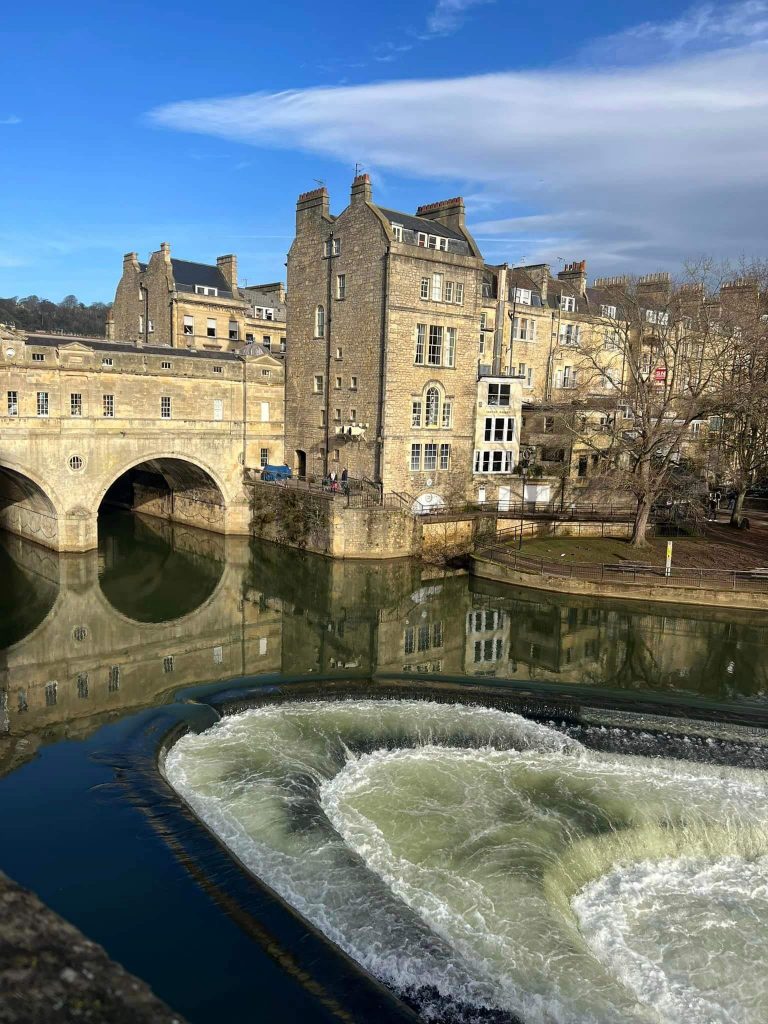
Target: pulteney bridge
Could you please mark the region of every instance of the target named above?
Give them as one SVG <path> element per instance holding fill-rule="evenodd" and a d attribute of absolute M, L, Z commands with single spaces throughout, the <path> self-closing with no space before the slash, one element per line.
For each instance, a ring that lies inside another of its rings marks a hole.
<path fill-rule="evenodd" d="M 243 466 L 258 465 L 260 451 L 268 450 L 271 458 L 282 458 L 283 363 L 265 351 L 246 356 L 222 351 L 194 351 L 91 340 L 0 333 L 0 370 L 4 385 L 0 415 L 0 527 L 59 551 L 86 551 L 97 547 L 97 518 L 104 499 L 156 516 L 226 534 L 248 534 L 249 508 L 243 484 Z"/>

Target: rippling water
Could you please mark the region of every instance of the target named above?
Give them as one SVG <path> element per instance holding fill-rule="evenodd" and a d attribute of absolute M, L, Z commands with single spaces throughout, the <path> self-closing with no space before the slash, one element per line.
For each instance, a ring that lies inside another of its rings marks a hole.
<path fill-rule="evenodd" d="M 242 862 L 366 968 L 416 1005 L 425 1019 L 514 1019 L 545 1024 L 611 1024 L 625 1021 L 763 1024 L 768 1018 L 768 990 L 759 969 L 768 957 L 768 777 L 760 771 L 593 751 L 558 731 L 501 711 L 426 701 L 360 701 L 285 703 L 232 715 L 200 735 L 187 734 L 168 752 L 165 768 L 169 781 Z"/>

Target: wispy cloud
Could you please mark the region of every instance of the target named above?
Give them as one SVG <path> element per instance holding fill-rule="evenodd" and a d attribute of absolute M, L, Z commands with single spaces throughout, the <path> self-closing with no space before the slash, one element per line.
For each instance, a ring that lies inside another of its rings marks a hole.
<path fill-rule="evenodd" d="M 722 49 L 765 42 L 768 38 L 768 0 L 739 0 L 728 4 L 705 3 L 692 7 L 675 20 L 655 22 L 647 21 L 615 34 L 597 40 L 587 48 L 586 55 L 594 59 L 605 59 L 610 62 L 635 63 L 663 59 L 688 53 Z"/>
<path fill-rule="evenodd" d="M 5 126 L 16 125 L 22 123 L 22 118 L 15 115 L 11 115 L 0 119 L 0 126 Z"/>
<path fill-rule="evenodd" d="M 704 251 L 727 255 L 763 251 L 768 233 L 768 131 L 768 47 L 757 45 L 753 28 L 746 45 L 710 52 L 689 54 L 639 67 L 590 66 L 423 81 L 412 80 L 183 102 L 155 109 L 149 116 L 156 125 L 249 143 L 300 150 L 422 179 L 440 179 L 440 189 L 460 187 L 479 198 L 484 220 L 473 225 L 484 238 L 517 239 L 528 257 L 595 255 L 602 264 L 642 266 L 675 262 Z M 668 24 L 667 36 L 681 41 L 695 32 Z M 733 7 L 718 13 L 724 31 L 735 15 Z M 715 13 L 707 9 L 706 32 L 711 33 Z M 764 0 L 747 0 L 754 14 Z M 491 217 L 501 207 L 508 215 Z M 651 35 L 650 26 L 636 29 Z"/>
<path fill-rule="evenodd" d="M 428 17 L 427 24 L 427 35 L 432 36 L 444 36 L 452 34 L 460 28 L 467 11 L 471 8 L 485 4 L 495 2 L 495 0 L 437 0 L 435 6 Z"/>

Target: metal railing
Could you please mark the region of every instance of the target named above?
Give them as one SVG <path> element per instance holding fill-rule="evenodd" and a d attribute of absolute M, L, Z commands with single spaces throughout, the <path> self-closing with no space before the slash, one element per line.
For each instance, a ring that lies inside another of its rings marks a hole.
<path fill-rule="evenodd" d="M 732 570 L 682 568 L 672 567 L 668 573 L 663 565 L 655 566 L 624 562 L 609 564 L 574 562 L 563 559 L 556 561 L 530 557 L 508 547 L 490 546 L 478 553 L 479 557 L 503 564 L 522 573 L 551 577 L 584 580 L 603 583 L 607 582 L 633 586 L 679 587 L 722 592 L 768 593 L 768 569 Z"/>
<path fill-rule="evenodd" d="M 430 517 L 464 515 L 510 518 L 534 518 L 546 520 L 571 521 L 594 521 L 609 520 L 619 522 L 632 521 L 636 512 L 636 505 L 609 505 L 590 503 L 568 503 L 561 506 L 559 502 L 538 502 L 534 501 L 516 502 L 503 500 L 494 502 L 473 502 L 469 501 L 455 504 L 425 507 L 421 515 Z"/>

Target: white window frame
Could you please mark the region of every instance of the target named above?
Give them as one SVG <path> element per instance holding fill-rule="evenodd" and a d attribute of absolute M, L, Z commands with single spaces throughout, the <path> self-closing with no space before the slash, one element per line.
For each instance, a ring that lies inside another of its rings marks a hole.
<path fill-rule="evenodd" d="M 450 368 L 455 368 L 455 363 L 457 332 L 457 328 L 453 327 L 447 327 L 445 331 L 444 365 Z"/>
<path fill-rule="evenodd" d="M 515 304 L 530 305 L 532 304 L 532 290 L 523 288 L 515 287 L 513 293 L 513 301 Z"/>
<path fill-rule="evenodd" d="M 412 399 L 412 409 L 411 424 L 412 428 L 420 428 L 422 425 L 422 420 L 423 404 L 421 399 Z"/>
<path fill-rule="evenodd" d="M 269 464 L 269 449 L 261 447 L 260 452 L 259 463 L 261 468 L 262 468 Z"/>
<path fill-rule="evenodd" d="M 82 393 L 70 393 L 70 416 L 82 418 Z"/>
<path fill-rule="evenodd" d="M 343 301 L 346 297 L 346 273 L 341 273 L 336 275 L 336 299 L 339 301 Z"/>
<path fill-rule="evenodd" d="M 438 444 L 435 442 L 428 442 L 424 444 L 424 449 L 423 468 L 425 472 L 435 471 L 437 469 L 438 451 Z"/>
<path fill-rule="evenodd" d="M 420 284 L 420 298 L 423 300 L 429 300 L 430 292 L 430 277 L 422 277 Z"/>
<path fill-rule="evenodd" d="M 421 470 L 421 453 L 422 445 L 419 443 L 412 443 L 411 448 L 409 464 L 410 472 L 417 472 Z"/>
<path fill-rule="evenodd" d="M 183 320 L 183 336 L 194 336 L 194 317 L 190 315 L 184 315 Z"/>
<path fill-rule="evenodd" d="M 440 421 L 440 389 L 435 385 L 431 385 L 425 390 L 424 397 L 424 425 L 427 427 L 437 427 Z"/>
<path fill-rule="evenodd" d="M 390 224 L 393 235 L 394 240 L 397 242 L 403 242 L 403 226 L 394 222 Z"/>
<path fill-rule="evenodd" d="M 431 297 L 432 301 L 441 301 L 443 297 L 443 274 L 436 272 L 432 274 L 431 287 Z"/>
<path fill-rule="evenodd" d="M 49 409 L 50 405 L 49 392 L 37 391 L 37 411 L 36 415 L 41 418 L 47 418 L 49 415 Z"/>
<path fill-rule="evenodd" d="M 218 287 L 209 286 L 195 285 L 195 293 L 198 294 L 208 296 L 218 296 Z"/>
<path fill-rule="evenodd" d="M 601 304 L 600 309 L 600 315 L 607 318 L 611 319 L 615 319 L 617 315 L 617 308 L 615 305 L 605 304 Z"/>
<path fill-rule="evenodd" d="M 439 449 L 439 469 L 446 471 L 450 469 L 450 457 L 451 445 L 448 443 L 441 443 Z"/>
<path fill-rule="evenodd" d="M 516 434 L 516 422 L 514 416 L 486 416 L 484 427 L 484 439 L 486 442 L 505 443 L 510 443 L 514 442 Z"/>
<path fill-rule="evenodd" d="M 560 297 L 560 310 L 567 312 L 576 312 L 576 302 L 574 296 L 562 294 Z"/>
<path fill-rule="evenodd" d="M 164 419 L 172 419 L 172 405 L 171 396 L 164 395 L 160 397 L 160 416 Z"/>
<path fill-rule="evenodd" d="M 494 449 L 481 449 L 474 452 L 473 473 L 487 475 L 507 474 L 512 472 L 513 466 L 513 451 Z"/>
<path fill-rule="evenodd" d="M 416 333 L 414 357 L 414 363 L 417 365 L 424 365 L 425 359 L 426 342 L 427 336 L 427 324 L 417 323 L 416 328 Z"/>
<path fill-rule="evenodd" d="M 115 418 L 115 398 L 114 394 L 102 394 L 102 414 L 103 418 Z"/>
<path fill-rule="evenodd" d="M 7 390 L 7 415 L 10 417 L 19 417 L 19 394 L 18 390 Z"/>
<path fill-rule="evenodd" d="M 443 356 L 444 328 L 440 325 L 434 325 L 430 324 L 429 329 L 427 351 L 427 365 L 434 366 L 441 366 Z"/>
<path fill-rule="evenodd" d="M 217 338 L 217 322 L 215 318 L 207 318 L 206 331 L 206 336 L 210 338 Z"/>
<path fill-rule="evenodd" d="M 324 389 L 324 374 L 315 374 L 313 377 L 313 394 L 322 394 Z"/>
<path fill-rule="evenodd" d="M 507 408 L 511 406 L 511 385 L 499 382 L 489 382 L 488 389 L 487 404 L 494 407 Z M 492 401 L 492 388 L 495 393 L 496 401 Z M 502 401 L 502 397 L 506 397 L 506 401 Z"/>

